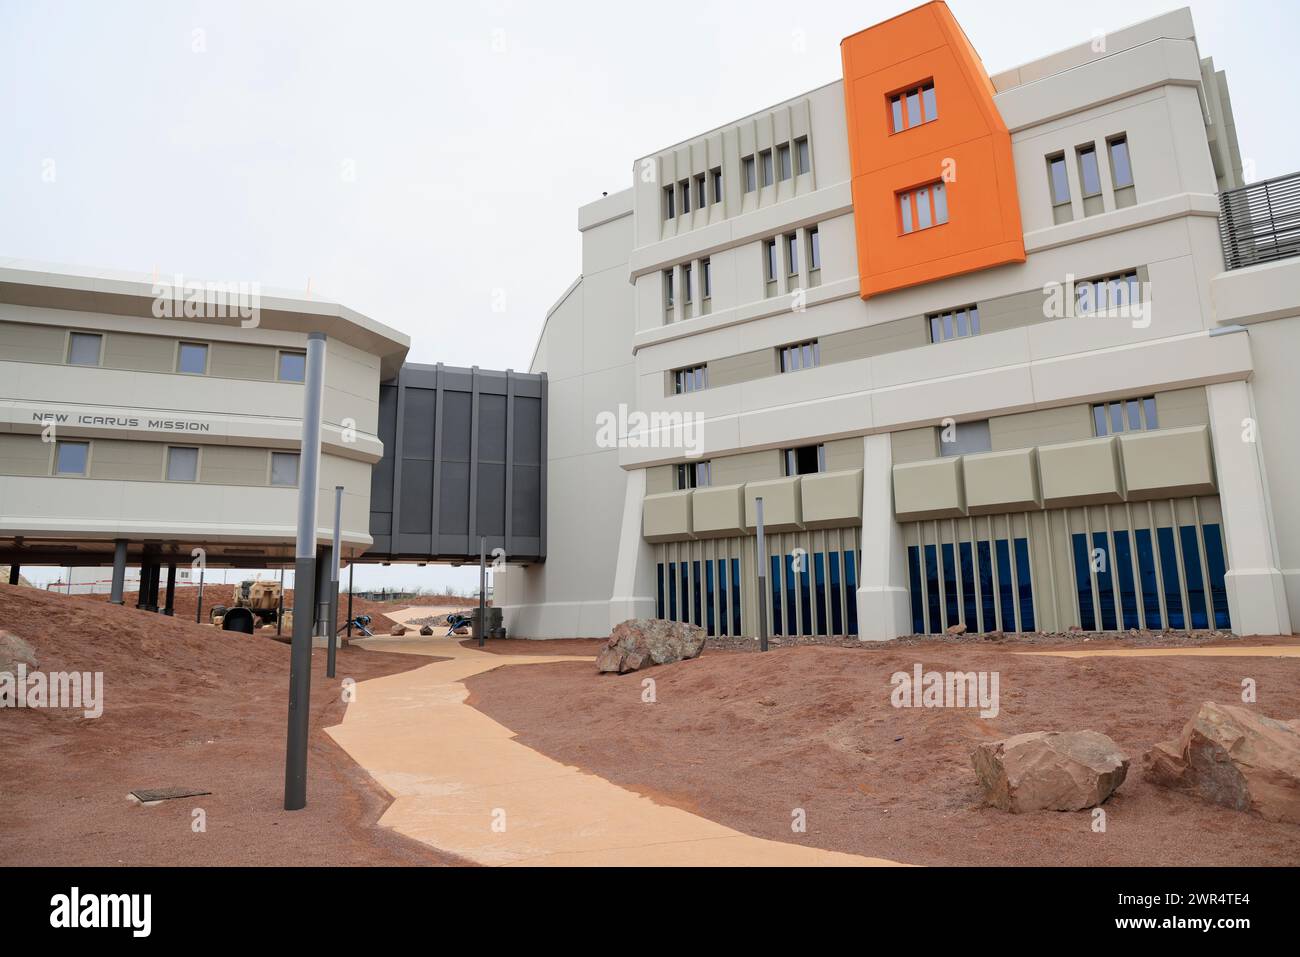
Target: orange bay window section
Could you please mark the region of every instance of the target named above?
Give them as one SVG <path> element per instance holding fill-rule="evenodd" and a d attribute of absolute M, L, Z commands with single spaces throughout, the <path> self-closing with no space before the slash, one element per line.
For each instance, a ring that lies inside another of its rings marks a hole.
<path fill-rule="evenodd" d="M 1001 265 L 1026 261 L 1010 136 L 993 100 L 993 88 L 979 58 L 945 3 L 935 0 L 847 38 L 841 44 L 860 288 L 862 298 Z"/>

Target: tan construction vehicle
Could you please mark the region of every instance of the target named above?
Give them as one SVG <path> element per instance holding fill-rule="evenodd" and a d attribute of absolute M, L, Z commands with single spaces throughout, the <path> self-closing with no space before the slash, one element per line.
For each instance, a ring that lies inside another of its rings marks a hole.
<path fill-rule="evenodd" d="M 259 625 L 274 624 L 279 614 L 282 592 L 280 582 L 255 579 L 245 580 L 234 586 L 232 603 L 228 605 L 214 605 L 210 613 L 210 619 L 213 625 L 224 628 L 226 617 L 244 619 L 255 627 Z"/>

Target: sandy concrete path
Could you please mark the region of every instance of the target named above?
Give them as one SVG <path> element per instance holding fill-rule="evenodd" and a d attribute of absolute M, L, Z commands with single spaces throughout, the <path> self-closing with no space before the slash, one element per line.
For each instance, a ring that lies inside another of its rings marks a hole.
<path fill-rule="evenodd" d="M 493 668 L 589 659 L 566 656 L 518 656 L 484 653 L 448 638 L 363 639 L 364 648 L 449 658 L 411 671 L 361 682 L 341 724 L 325 730 L 395 798 L 378 823 L 436 848 L 484 865 L 711 866 L 890 866 L 893 862 L 752 837 L 680 809 L 663 805 L 572 766 L 561 764 L 515 741 L 513 732 L 466 703 L 465 678 Z M 427 614 L 425 608 L 389 615 L 399 621 Z"/>

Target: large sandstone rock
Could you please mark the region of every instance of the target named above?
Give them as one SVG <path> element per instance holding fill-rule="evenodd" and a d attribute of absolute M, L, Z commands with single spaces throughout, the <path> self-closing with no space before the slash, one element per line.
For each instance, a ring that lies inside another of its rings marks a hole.
<path fill-rule="evenodd" d="M 658 619 L 631 619 L 618 624 L 597 657 L 597 673 L 625 673 L 656 665 L 665 664 L 698 656 L 704 648 L 706 633 L 703 628 L 689 624 Z"/>
<path fill-rule="evenodd" d="M 1125 779 L 1129 762 L 1112 739 L 1095 731 L 1063 732 L 1038 731 L 1017 735 L 1003 740 L 979 745 L 972 753 L 972 761 L 989 805 L 1017 813 L 1039 809 L 1070 811 L 1093 807 L 1105 801 Z"/>
<path fill-rule="evenodd" d="M 1300 824 L 1300 719 L 1282 722 L 1241 706 L 1221 705 L 1206 701 L 1184 728 L 1178 739 L 1156 745 L 1144 755 L 1144 774 L 1155 784 L 1194 795 L 1205 801 L 1243 811 L 1250 810 L 1269 820 Z"/>
<path fill-rule="evenodd" d="M 406 629 L 404 625 L 400 624 L 394 624 L 389 631 L 392 636 L 404 636 L 406 633 Z"/>
<path fill-rule="evenodd" d="M 11 632 L 0 630 L 0 672 L 7 672 L 16 675 L 19 663 L 24 664 L 29 671 L 36 669 L 39 664 L 33 646 L 25 640 Z"/>

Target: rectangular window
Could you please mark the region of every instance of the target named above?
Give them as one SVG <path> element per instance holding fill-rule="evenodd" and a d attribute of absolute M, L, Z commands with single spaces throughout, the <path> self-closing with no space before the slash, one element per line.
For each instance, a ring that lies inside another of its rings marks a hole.
<path fill-rule="evenodd" d="M 809 250 L 809 267 L 810 271 L 815 271 L 820 269 L 821 265 L 820 257 L 819 234 L 819 229 L 815 226 L 810 228 L 808 232 Z"/>
<path fill-rule="evenodd" d="M 1107 403 L 1094 404 L 1092 408 L 1094 421 L 1095 432 L 1098 437 L 1126 432 L 1153 430 L 1158 428 L 1155 399 L 1152 395 L 1148 397 L 1115 401 Z"/>
<path fill-rule="evenodd" d="M 299 453 L 272 451 L 271 456 L 271 485 L 291 487 L 298 485 L 299 459 Z"/>
<path fill-rule="evenodd" d="M 199 343 L 183 342 L 179 344 L 177 363 L 177 371 L 186 374 L 204 375 L 207 371 L 208 345 Z"/>
<path fill-rule="evenodd" d="M 802 175 L 811 172 L 809 142 L 807 137 L 800 137 L 794 141 L 795 153 L 795 170 L 797 175 Z"/>
<path fill-rule="evenodd" d="M 1095 147 L 1090 144 L 1077 149 L 1082 194 L 1085 198 L 1101 194 L 1101 187 Z"/>
<path fill-rule="evenodd" d="M 89 449 L 89 442 L 58 441 L 56 445 L 56 460 L 55 475 L 85 476 L 87 472 Z"/>
<path fill-rule="evenodd" d="M 711 171 L 713 201 L 715 204 L 723 202 L 723 185 L 722 170 L 719 166 Z"/>
<path fill-rule="evenodd" d="M 676 490 L 683 490 L 709 487 L 711 483 L 711 469 L 709 460 L 692 463 L 679 463 L 676 467 Z"/>
<path fill-rule="evenodd" d="M 306 357 L 305 353 L 291 352 L 279 352 L 277 375 L 279 381 L 296 382 L 303 382 L 305 378 Z"/>
<path fill-rule="evenodd" d="M 711 260 L 707 258 L 701 261 L 701 292 L 703 300 L 711 297 Z"/>
<path fill-rule="evenodd" d="M 698 174 L 695 179 L 696 183 L 696 195 L 697 199 L 696 206 L 697 209 L 702 209 L 706 207 L 708 203 L 707 194 L 707 183 L 705 174 Z"/>
<path fill-rule="evenodd" d="M 100 365 L 102 343 L 103 337 L 99 334 L 74 332 L 70 334 L 67 363 L 75 365 L 96 366 Z"/>
<path fill-rule="evenodd" d="M 674 307 L 674 278 L 672 269 L 662 271 L 665 309 L 670 310 Z"/>
<path fill-rule="evenodd" d="M 790 476 L 795 476 L 807 474 L 813 474 L 825 471 L 825 451 L 823 445 L 819 444 L 788 449 L 784 450 L 785 475 Z"/>
<path fill-rule="evenodd" d="M 1093 315 L 1113 310 L 1122 311 L 1141 303 L 1141 288 L 1136 269 L 1112 276 L 1079 281 L 1075 282 L 1075 316 Z"/>
<path fill-rule="evenodd" d="M 927 81 L 920 85 L 894 94 L 889 97 L 890 116 L 892 127 L 891 131 L 897 133 L 937 119 L 937 103 L 933 81 Z"/>
<path fill-rule="evenodd" d="M 756 171 L 755 158 L 752 154 L 743 158 L 742 163 L 742 167 L 744 187 L 746 193 L 753 192 L 756 188 Z"/>
<path fill-rule="evenodd" d="M 665 186 L 663 189 L 663 214 L 665 219 L 669 220 L 674 218 L 676 214 L 675 209 L 675 191 L 673 186 Z"/>
<path fill-rule="evenodd" d="M 787 234 L 785 238 L 786 241 L 788 274 L 792 277 L 797 276 L 798 272 L 798 249 L 797 234 Z"/>
<path fill-rule="evenodd" d="M 927 317 L 930 326 L 931 342 L 936 343 L 980 334 L 979 312 L 976 304 L 941 313 L 933 314 Z"/>
<path fill-rule="evenodd" d="M 791 179 L 793 174 L 791 151 L 789 144 L 783 144 L 777 147 L 777 166 L 779 178 L 783 181 Z"/>
<path fill-rule="evenodd" d="M 689 304 L 692 300 L 691 282 L 692 276 L 692 268 L 691 264 L 687 263 L 682 266 L 683 289 L 682 292 L 684 302 Z"/>
<path fill-rule="evenodd" d="M 948 221 L 948 211 L 945 182 L 937 181 L 908 192 L 898 193 L 901 231 L 905 234 L 943 224 Z"/>
<path fill-rule="evenodd" d="M 697 366 L 674 370 L 674 394 L 684 394 L 702 390 L 707 387 L 707 365 Z"/>
<path fill-rule="evenodd" d="M 168 447 L 167 453 L 166 476 L 167 481 L 188 482 L 195 482 L 197 478 L 197 468 L 199 451 L 197 447 Z"/>
<path fill-rule="evenodd" d="M 1053 207 L 1069 205 L 1071 201 L 1065 157 L 1063 153 L 1059 153 L 1047 158 L 1052 203 Z"/>
<path fill-rule="evenodd" d="M 777 268 L 777 250 L 775 238 L 764 241 L 765 271 L 765 277 L 767 282 L 774 282 L 777 278 L 778 273 Z"/>
<path fill-rule="evenodd" d="M 967 454 L 975 454 L 992 451 L 988 420 L 979 420 L 938 427 L 940 454 L 944 457 Z"/>
<path fill-rule="evenodd" d="M 771 149 L 760 151 L 759 156 L 761 171 L 761 186 L 766 187 L 772 185 L 774 181 L 773 158 Z"/>
<path fill-rule="evenodd" d="M 1108 140 L 1113 187 L 1117 189 L 1133 186 L 1134 184 L 1126 136 L 1121 134 Z"/>
<path fill-rule="evenodd" d="M 818 366 L 820 363 L 819 344 L 816 339 L 805 342 L 793 344 L 780 349 L 780 372 L 784 373 L 797 371 Z"/>
<path fill-rule="evenodd" d="M 680 206 L 682 214 L 685 215 L 691 211 L 691 200 L 690 183 L 686 179 L 678 183 L 678 191 L 680 199 Z"/>

